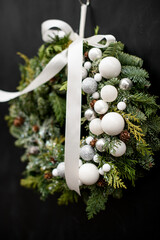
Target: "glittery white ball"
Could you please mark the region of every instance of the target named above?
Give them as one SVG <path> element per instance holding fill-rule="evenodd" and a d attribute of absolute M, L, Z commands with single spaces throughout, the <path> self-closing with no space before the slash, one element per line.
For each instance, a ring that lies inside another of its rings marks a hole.
<path fill-rule="evenodd" d="M 98 92 L 94 92 L 92 95 L 92 98 L 95 99 L 99 99 L 100 95 Z"/>
<path fill-rule="evenodd" d="M 89 145 L 84 145 L 84 146 L 80 148 L 80 155 L 83 160 L 88 161 L 92 160 L 95 153 L 93 148 Z"/>
<path fill-rule="evenodd" d="M 99 65 L 99 71 L 102 76 L 103 77 L 107 79 L 114 78 L 112 77 L 116 77 L 120 74 L 121 70 L 121 65 L 119 61 L 119 60 L 114 57 L 107 57 L 103 58 Z"/>
<path fill-rule="evenodd" d="M 99 163 L 99 155 L 97 154 L 95 154 L 93 158 L 93 161 L 97 163 Z"/>
<path fill-rule="evenodd" d="M 101 98 L 106 102 L 112 102 L 116 99 L 118 95 L 118 91 L 117 90 L 114 86 L 110 85 L 108 85 L 104 86 L 101 90 Z"/>
<path fill-rule="evenodd" d="M 104 164 L 102 167 L 102 170 L 105 172 L 109 172 L 111 170 L 111 166 L 107 163 L 108 164 Z"/>
<path fill-rule="evenodd" d="M 120 89 L 125 90 L 130 90 L 131 89 L 133 84 L 132 85 L 132 81 L 128 78 L 123 78 L 122 80 L 121 78 L 119 85 Z"/>
<path fill-rule="evenodd" d="M 82 165 L 79 170 L 79 178 L 82 183 L 86 185 L 92 185 L 96 183 L 98 181 L 99 177 L 99 173 L 98 169 L 94 164 L 90 163 L 86 163 Z"/>
<path fill-rule="evenodd" d="M 86 78 L 88 74 L 87 70 L 83 67 L 82 68 L 82 79 Z"/>
<path fill-rule="evenodd" d="M 58 175 L 58 170 L 57 169 L 53 169 L 52 171 L 52 175 L 55 177 L 59 176 Z"/>
<path fill-rule="evenodd" d="M 92 109 L 88 109 L 86 110 L 84 115 L 87 120 L 90 121 L 94 119 L 95 119 L 95 113 Z"/>
<path fill-rule="evenodd" d="M 90 69 L 92 65 L 91 66 L 91 62 L 87 61 L 84 63 L 84 67 L 87 71 L 88 70 Z"/>
<path fill-rule="evenodd" d="M 93 78 L 87 77 L 89 78 L 85 78 L 82 82 L 82 88 L 85 93 L 90 94 L 94 93 L 97 89 L 97 83 Z"/>
<path fill-rule="evenodd" d="M 86 138 L 86 142 L 89 146 L 90 143 L 93 139 L 94 138 L 90 136 Z"/>
<path fill-rule="evenodd" d="M 58 164 L 57 168 L 58 174 L 60 177 L 64 177 L 65 171 L 65 164 L 66 163 L 62 162 Z"/>
<path fill-rule="evenodd" d="M 120 134 L 124 128 L 125 124 L 125 122 L 123 118 L 119 113 L 114 112 L 110 112 L 108 113 L 102 118 L 101 123 L 102 130 L 107 134 L 111 136 L 114 136 Z"/>
<path fill-rule="evenodd" d="M 94 76 L 95 81 L 100 82 L 102 79 L 102 77 L 100 73 L 96 73 Z"/>
<path fill-rule="evenodd" d="M 110 153 L 112 153 L 110 154 L 116 157 L 119 157 L 123 155 L 126 151 L 126 144 L 122 141 L 118 141 L 120 142 L 115 143 L 113 149 L 113 151 L 112 149 Z"/>
<path fill-rule="evenodd" d="M 103 131 L 101 125 L 101 120 L 98 118 L 96 118 L 92 120 L 89 125 L 89 130 L 94 134 L 98 136 L 99 135 L 103 133 Z"/>
<path fill-rule="evenodd" d="M 94 110 L 99 114 L 103 114 L 107 112 L 108 110 L 108 104 L 102 100 L 99 100 L 95 102 L 94 106 Z"/>
<path fill-rule="evenodd" d="M 98 170 L 100 175 L 104 175 L 104 172 L 102 168 L 98 168 L 100 169 Z"/>
<path fill-rule="evenodd" d="M 79 167 L 81 167 L 83 163 L 81 159 L 79 159 Z"/>
<path fill-rule="evenodd" d="M 98 59 L 102 57 L 102 51 L 98 48 L 91 48 L 88 53 L 88 56 L 91 61 L 96 61 L 94 60 Z"/>
<path fill-rule="evenodd" d="M 104 152 L 105 151 L 104 147 L 106 143 L 105 139 L 103 138 L 99 139 L 98 139 L 95 146 L 96 146 L 96 149 L 100 152 Z"/>
<path fill-rule="evenodd" d="M 117 108 L 120 110 L 125 110 L 126 108 L 126 103 L 124 102 L 120 102 L 117 104 Z"/>

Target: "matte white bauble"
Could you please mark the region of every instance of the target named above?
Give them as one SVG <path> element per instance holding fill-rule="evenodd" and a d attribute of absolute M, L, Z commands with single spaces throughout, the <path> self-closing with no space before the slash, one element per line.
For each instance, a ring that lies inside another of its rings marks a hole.
<path fill-rule="evenodd" d="M 102 168 L 98 168 L 100 169 L 98 170 L 100 175 L 104 175 L 104 172 Z"/>
<path fill-rule="evenodd" d="M 89 146 L 90 143 L 93 139 L 94 138 L 90 136 L 86 138 L 86 142 Z"/>
<path fill-rule="evenodd" d="M 94 79 L 98 82 L 100 82 L 102 79 L 102 77 L 100 73 L 96 73 L 94 76 Z"/>
<path fill-rule="evenodd" d="M 95 99 L 99 99 L 100 95 L 98 92 L 94 92 L 92 95 L 92 98 Z"/>
<path fill-rule="evenodd" d="M 64 177 L 65 171 L 65 164 L 66 163 L 63 162 L 59 163 L 57 167 L 58 175 L 58 176 L 63 177 Z"/>
<path fill-rule="evenodd" d="M 107 134 L 111 136 L 114 136 L 120 134 L 124 128 L 125 124 L 125 122 L 122 116 L 118 113 L 114 112 L 109 112 L 111 113 L 108 113 L 102 118 L 101 123 L 102 130 Z"/>
<path fill-rule="evenodd" d="M 105 172 L 109 172 L 111 170 L 111 166 L 107 163 L 102 166 L 102 170 Z"/>
<path fill-rule="evenodd" d="M 121 65 L 119 61 L 119 60 L 114 57 L 106 57 L 104 58 L 103 58 L 99 65 L 99 71 L 102 76 L 103 77 L 107 79 L 113 78 L 118 76 L 120 74 L 121 70 Z"/>
<path fill-rule="evenodd" d="M 117 105 L 117 107 L 118 109 L 123 111 L 124 110 L 126 109 L 126 103 L 124 102 L 119 102 Z"/>
<path fill-rule="evenodd" d="M 90 69 L 92 65 L 91 66 L 91 62 L 87 61 L 84 63 L 84 67 L 87 71 L 88 70 Z"/>
<path fill-rule="evenodd" d="M 93 148 L 89 145 L 84 145 L 84 146 L 80 148 L 80 155 L 83 160 L 88 161 L 92 160 L 95 153 Z"/>
<path fill-rule="evenodd" d="M 88 56 L 91 61 L 96 61 L 94 60 L 98 59 L 102 57 L 102 51 L 98 48 L 91 48 L 88 53 Z"/>
<path fill-rule="evenodd" d="M 87 120 L 90 121 L 94 119 L 95 119 L 95 113 L 92 109 L 88 109 L 86 110 L 84 115 Z"/>
<path fill-rule="evenodd" d="M 83 163 L 81 159 L 79 159 L 79 167 L 81 167 Z"/>
<path fill-rule="evenodd" d="M 112 102 L 116 99 L 118 95 L 118 91 L 117 90 L 114 86 L 110 85 L 108 85 L 104 86 L 101 90 L 101 98 L 106 102 Z"/>
<path fill-rule="evenodd" d="M 93 158 L 93 160 L 95 163 L 99 163 L 99 155 L 97 154 L 95 154 Z"/>
<path fill-rule="evenodd" d="M 85 78 L 82 82 L 82 88 L 85 93 L 90 94 L 94 93 L 97 89 L 97 82 L 92 78 L 89 77 Z"/>
<path fill-rule="evenodd" d="M 114 144 L 113 151 L 112 149 L 110 153 L 112 153 L 110 154 L 116 157 L 119 157 L 123 155 L 126 151 L 126 144 L 122 141 L 118 141 L 118 142 Z"/>
<path fill-rule="evenodd" d="M 101 120 L 98 118 L 96 118 L 92 120 L 89 125 L 89 130 L 94 134 L 98 136 L 99 135 L 103 133 L 103 131 L 101 125 Z"/>
<path fill-rule="evenodd" d="M 99 114 L 103 114 L 107 112 L 108 110 L 108 104 L 102 100 L 99 100 L 95 102 L 94 106 L 94 110 Z"/>
<path fill-rule="evenodd" d="M 99 173 L 98 169 L 94 164 L 90 163 L 86 163 L 82 165 L 79 170 L 79 178 L 82 183 L 86 185 L 92 185 L 96 183 L 98 181 L 99 177 Z"/>
<path fill-rule="evenodd" d="M 58 170 L 57 169 L 53 169 L 52 171 L 52 175 L 55 177 L 59 176 L 58 175 Z"/>
<path fill-rule="evenodd" d="M 87 70 L 83 67 L 82 68 L 82 79 L 86 78 L 88 74 Z"/>

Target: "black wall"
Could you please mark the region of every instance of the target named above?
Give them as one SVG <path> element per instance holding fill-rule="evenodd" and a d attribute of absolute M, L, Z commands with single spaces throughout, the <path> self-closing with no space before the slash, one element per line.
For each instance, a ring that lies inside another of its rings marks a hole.
<path fill-rule="evenodd" d="M 25 167 L 20 161 L 20 157 L 23 151 L 14 147 L 14 140 L 10 135 L 4 117 L 7 113 L 8 109 L 7 103 L 1 103 L 0 108 L 0 217 L 1 239 L 31 240 L 52 239 L 57 240 L 74 238 L 87 240 L 92 239 L 108 239 L 112 240 L 123 239 L 137 239 L 149 237 L 157 240 L 160 235 L 159 230 L 160 200 L 159 193 L 160 177 L 159 170 L 160 172 L 159 153 L 156 157 L 156 165 L 152 171 L 146 174 L 146 177 L 137 181 L 136 187 L 125 192 L 124 197 L 120 200 L 111 199 L 108 203 L 106 211 L 98 215 L 95 219 L 88 222 L 85 215 L 83 203 L 66 207 L 58 207 L 56 203 L 56 197 L 51 197 L 45 202 L 40 201 L 38 195 L 30 190 L 24 189 L 19 185 L 21 174 Z M 48 0 L 44 1 L 40 0 L 0 0 L 0 89 L 11 91 L 15 90 L 20 78 L 18 67 L 19 58 L 16 54 L 17 50 L 31 57 L 36 54 L 37 49 L 42 43 L 40 30 L 40 26 L 43 21 L 47 19 L 61 19 L 69 23 L 75 31 L 78 31 L 80 8 L 78 0 Z M 127 51 L 144 59 L 144 67 L 149 71 L 152 84 L 151 91 L 156 95 L 160 95 L 160 47 L 160 16 L 159 14 L 160 8 L 158 0 L 91 0 L 91 5 L 88 9 L 86 32 L 86 36 L 91 36 L 94 32 L 94 26 L 99 25 L 101 34 L 113 34 L 117 39 L 125 43 Z"/>

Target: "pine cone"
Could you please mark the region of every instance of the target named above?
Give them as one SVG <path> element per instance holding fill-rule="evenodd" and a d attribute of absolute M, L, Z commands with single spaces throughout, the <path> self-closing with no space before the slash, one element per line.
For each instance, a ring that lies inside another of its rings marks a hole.
<path fill-rule="evenodd" d="M 125 142 L 129 141 L 130 137 L 130 133 L 126 130 L 123 130 L 120 135 L 120 139 L 124 142 Z"/>
<path fill-rule="evenodd" d="M 56 160 L 52 157 L 50 157 L 50 160 L 52 164 L 55 164 L 56 162 Z"/>
<path fill-rule="evenodd" d="M 88 52 L 87 50 L 84 54 L 84 57 L 87 58 L 88 58 Z"/>
<path fill-rule="evenodd" d="M 105 114 L 101 114 L 99 118 L 100 118 L 101 121 L 102 119 L 103 118 Z"/>
<path fill-rule="evenodd" d="M 97 141 L 97 139 L 93 139 L 90 143 L 91 146 L 94 147 L 95 147 L 95 145 Z"/>
<path fill-rule="evenodd" d="M 44 178 L 47 179 L 51 179 L 52 177 L 52 173 L 50 172 L 48 172 L 44 174 Z"/>
<path fill-rule="evenodd" d="M 14 124 L 13 122 L 14 126 L 19 127 L 24 123 L 24 118 L 22 117 L 18 117 L 14 119 Z"/>
<path fill-rule="evenodd" d="M 97 184 L 99 187 L 103 187 L 106 186 L 106 182 L 103 177 L 100 177 L 97 183 Z"/>
<path fill-rule="evenodd" d="M 90 103 L 91 108 L 94 108 L 94 105 L 97 100 L 93 99 Z"/>
<path fill-rule="evenodd" d="M 34 132 L 38 132 L 39 130 L 39 126 L 36 125 L 32 126 L 33 133 Z"/>

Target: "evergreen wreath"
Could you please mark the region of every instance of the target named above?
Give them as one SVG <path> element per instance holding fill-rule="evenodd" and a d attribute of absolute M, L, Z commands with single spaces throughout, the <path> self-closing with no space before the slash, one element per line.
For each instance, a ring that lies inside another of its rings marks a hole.
<path fill-rule="evenodd" d="M 105 206 L 109 196 L 120 198 L 123 190 L 135 185 L 136 179 L 144 174 L 145 170 L 150 170 L 154 164 L 153 152 L 160 150 L 160 141 L 158 135 L 160 131 L 160 118 L 157 113 L 159 106 L 156 102 L 157 97 L 149 94 L 148 90 L 151 85 L 148 72 L 142 68 L 143 63 L 142 59 L 124 52 L 124 45 L 120 42 L 111 43 L 107 48 L 103 49 L 99 52 L 85 42 L 83 47 L 84 53 L 83 80 L 82 84 L 83 96 L 81 127 L 82 131 L 81 147 L 79 164 L 80 168 L 86 164 L 93 167 L 93 171 L 99 171 L 94 184 L 86 183 L 82 172 L 82 180 L 80 183 L 81 197 L 86 204 L 86 209 L 89 220 L 101 210 L 105 210 Z M 11 135 L 16 138 L 15 145 L 18 147 L 22 147 L 26 150 L 20 160 L 27 163 L 21 182 L 22 186 L 35 189 L 40 193 L 42 199 L 46 199 L 49 194 L 59 193 L 58 204 L 63 204 L 68 205 L 69 202 L 77 202 L 79 198 L 78 194 L 67 187 L 64 175 L 64 171 L 65 117 L 67 81 L 67 68 L 65 68 L 48 82 L 33 91 L 18 98 L 10 101 L 9 114 L 6 118 L 8 123 Z M 60 39 L 57 35 L 50 43 L 45 43 L 39 48 L 37 56 L 31 59 L 23 54 L 18 53 L 24 61 L 24 65 L 20 64 L 21 80 L 17 89 L 22 90 L 39 74 L 50 60 L 56 55 L 68 47 L 71 42 L 68 35 Z M 121 66 L 120 72 L 113 76 L 104 76 L 102 62 L 109 61 L 109 65 L 114 61 Z M 112 132 L 113 124 L 117 117 L 122 122 L 116 133 Z M 103 130 L 99 127 L 100 121 L 104 123 Z M 109 125 L 105 124 L 108 116 L 110 116 Z M 98 74 L 100 69 L 103 74 Z M 106 98 L 109 94 L 110 99 Z"/>

